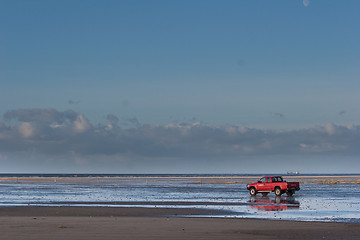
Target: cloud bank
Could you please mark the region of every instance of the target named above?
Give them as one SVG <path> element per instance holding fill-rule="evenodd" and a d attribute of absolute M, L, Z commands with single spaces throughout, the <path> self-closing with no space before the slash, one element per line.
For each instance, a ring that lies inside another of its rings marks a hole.
<path fill-rule="evenodd" d="M 332 152 L 359 153 L 360 126 L 340 126 L 329 123 L 324 126 L 318 126 L 313 128 L 288 131 L 254 129 L 241 126 L 209 126 L 198 123 L 188 124 L 178 124 L 154 125 L 142 124 L 135 118 L 129 119 L 133 127 L 125 128 L 118 126 L 119 118 L 112 114 L 107 115 L 108 124 L 93 126 L 84 115 L 70 110 L 61 112 L 54 109 L 22 109 L 10 111 L 4 114 L 4 121 L 0 123 L 0 151 L 27 151 L 31 148 L 40 153 L 53 154 L 61 154 L 71 151 L 85 155 L 98 154 L 115 154 L 130 153 L 136 155 L 160 157 L 195 156 L 272 154 L 291 153 L 295 154 L 313 152 Z"/>
<path fill-rule="evenodd" d="M 310 154 L 323 155 L 329 154 L 356 155 L 360 154 L 360 126 L 351 125 L 341 126 L 329 123 L 323 126 L 316 126 L 312 128 L 285 131 L 257 129 L 243 126 L 208 126 L 200 123 L 155 125 L 142 124 L 135 118 L 128 120 L 133 124 L 126 127 L 119 126 L 119 117 L 109 113 L 106 118 L 109 123 L 93 125 L 83 114 L 71 110 L 61 111 L 49 108 L 47 109 L 22 109 L 6 112 L 0 125 L 0 154 L 4 160 L 8 154 L 21 153 L 29 153 L 41 156 L 57 157 L 76 156 L 77 162 L 82 163 L 84 159 L 97 157 L 114 161 L 123 161 L 127 159 L 165 159 L 169 161 L 183 159 L 209 159 L 244 158 L 285 155 L 290 156 L 305 156 Z"/>

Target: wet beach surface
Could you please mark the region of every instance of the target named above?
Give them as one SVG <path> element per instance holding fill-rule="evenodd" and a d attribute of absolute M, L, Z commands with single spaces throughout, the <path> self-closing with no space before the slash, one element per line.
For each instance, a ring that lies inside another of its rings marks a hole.
<path fill-rule="evenodd" d="M 181 216 L 273 219 L 305 221 L 314 221 L 337 222 L 360 223 L 360 190 L 359 177 L 355 176 L 342 178 L 338 177 L 318 177 L 304 179 L 291 177 L 285 179 L 289 181 L 297 180 L 301 182 L 301 190 L 291 197 L 284 195 L 278 198 L 272 193 L 263 198 L 260 194 L 252 198 L 246 188 L 246 184 L 253 182 L 257 178 L 221 178 L 217 177 L 175 178 L 70 178 L 6 178 L 0 179 L 1 189 L 0 207 L 21 207 L 36 206 L 51 207 L 55 206 L 72 207 L 117 207 L 164 208 L 169 209 L 173 208 L 198 209 L 194 214 L 185 214 Z M 202 210 L 217 210 L 210 213 Z M 168 216 L 172 215 L 170 210 Z"/>

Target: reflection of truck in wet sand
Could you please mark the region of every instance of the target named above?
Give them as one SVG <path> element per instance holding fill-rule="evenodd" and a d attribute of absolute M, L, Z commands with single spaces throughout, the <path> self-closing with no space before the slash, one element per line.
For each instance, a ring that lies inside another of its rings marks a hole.
<path fill-rule="evenodd" d="M 251 195 L 255 195 L 258 193 L 262 193 L 263 196 L 265 196 L 270 192 L 274 192 L 276 196 L 281 196 L 285 192 L 288 196 L 292 196 L 295 192 L 296 191 L 300 190 L 299 182 L 285 182 L 281 176 L 267 176 L 262 178 L 258 181 L 258 182 L 247 185 L 247 189 L 249 190 Z"/>
<path fill-rule="evenodd" d="M 251 208 L 255 208 L 259 210 L 268 211 L 282 211 L 290 209 L 298 209 L 300 205 L 300 203 L 293 198 L 283 198 L 279 196 L 276 196 L 275 199 L 271 199 L 267 197 L 255 198 L 257 197 L 252 196 L 250 200 L 249 200 Z"/>

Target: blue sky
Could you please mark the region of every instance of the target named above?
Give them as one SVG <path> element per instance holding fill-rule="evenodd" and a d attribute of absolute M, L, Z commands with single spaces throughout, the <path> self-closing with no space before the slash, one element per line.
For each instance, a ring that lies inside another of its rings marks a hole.
<path fill-rule="evenodd" d="M 303 0 L 263 1 L 199 1 L 0 1 L 0 115 L 0 159 L 4 164 L 4 171 L 40 172 L 47 171 L 82 172 L 174 172 L 174 164 L 182 172 L 212 172 L 287 171 L 281 165 L 291 158 L 295 163 L 302 159 L 305 164 L 295 167 L 305 172 L 318 171 L 333 172 L 339 170 L 335 159 L 347 159 L 349 164 L 340 168 L 342 172 L 360 171 L 358 160 L 360 114 L 358 104 L 360 100 L 360 62 L 359 1 Z M 197 138 L 200 144 L 195 152 L 185 141 L 183 129 L 190 129 L 188 143 Z M 142 143 L 155 148 L 149 141 L 159 147 L 158 152 L 165 151 L 165 155 L 140 150 Z M 106 135 L 103 148 L 93 151 L 99 131 Z M 60 143 L 70 141 L 83 140 L 83 146 L 73 148 Z M 249 167 L 250 162 L 267 163 L 256 171 Z M 300 149 L 290 151 L 284 149 L 288 140 Z M 322 168 L 327 158 L 334 162 L 328 170 Z M 273 166 L 268 159 L 279 159 L 279 166 Z M 218 149 L 217 154 L 205 153 L 207 149 Z M 136 138 L 129 140 L 128 131 L 133 131 Z M 180 143 L 165 144 L 180 138 Z M 12 146 L 12 142 L 23 142 L 18 146 Z M 250 136 L 242 136 L 246 132 L 255 134 Z M 33 167 L 38 162 L 42 167 Z M 104 160 L 108 167 L 103 167 Z"/>

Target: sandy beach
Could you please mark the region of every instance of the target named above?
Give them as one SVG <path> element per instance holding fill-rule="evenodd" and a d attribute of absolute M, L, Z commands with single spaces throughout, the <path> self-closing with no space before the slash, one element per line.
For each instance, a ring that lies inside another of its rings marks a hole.
<path fill-rule="evenodd" d="M 276 201 L 276 196 L 251 198 L 245 187 L 246 183 L 254 181 L 255 177 L 198 177 L 169 178 L 165 177 L 125 178 L 40 178 L 36 177 L 22 178 L 2 178 L 3 196 L 0 212 L 0 239 L 34 239 L 41 240 L 110 239 L 222 239 L 360 239 L 360 225 L 357 220 L 358 206 L 358 195 L 353 194 L 344 199 L 343 195 L 350 191 L 358 192 L 359 176 L 299 176 L 287 177 L 293 181 L 300 181 L 303 189 L 292 199 L 285 196 Z M 279 207 L 275 210 L 264 211 L 273 206 Z M 328 223 L 326 219 L 333 221 Z"/>
<path fill-rule="evenodd" d="M 11 207 L 0 209 L 0 223 L 1 239 L 38 239 L 50 239 L 54 240 L 61 239 L 136 239 L 261 239 L 360 239 L 360 225 L 348 223 L 302 222 L 292 221 L 264 220 L 224 218 L 209 218 L 170 217 L 166 215 L 202 214 L 207 215 L 213 214 L 207 210 L 150 208 L 114 208 L 92 207 Z"/>

